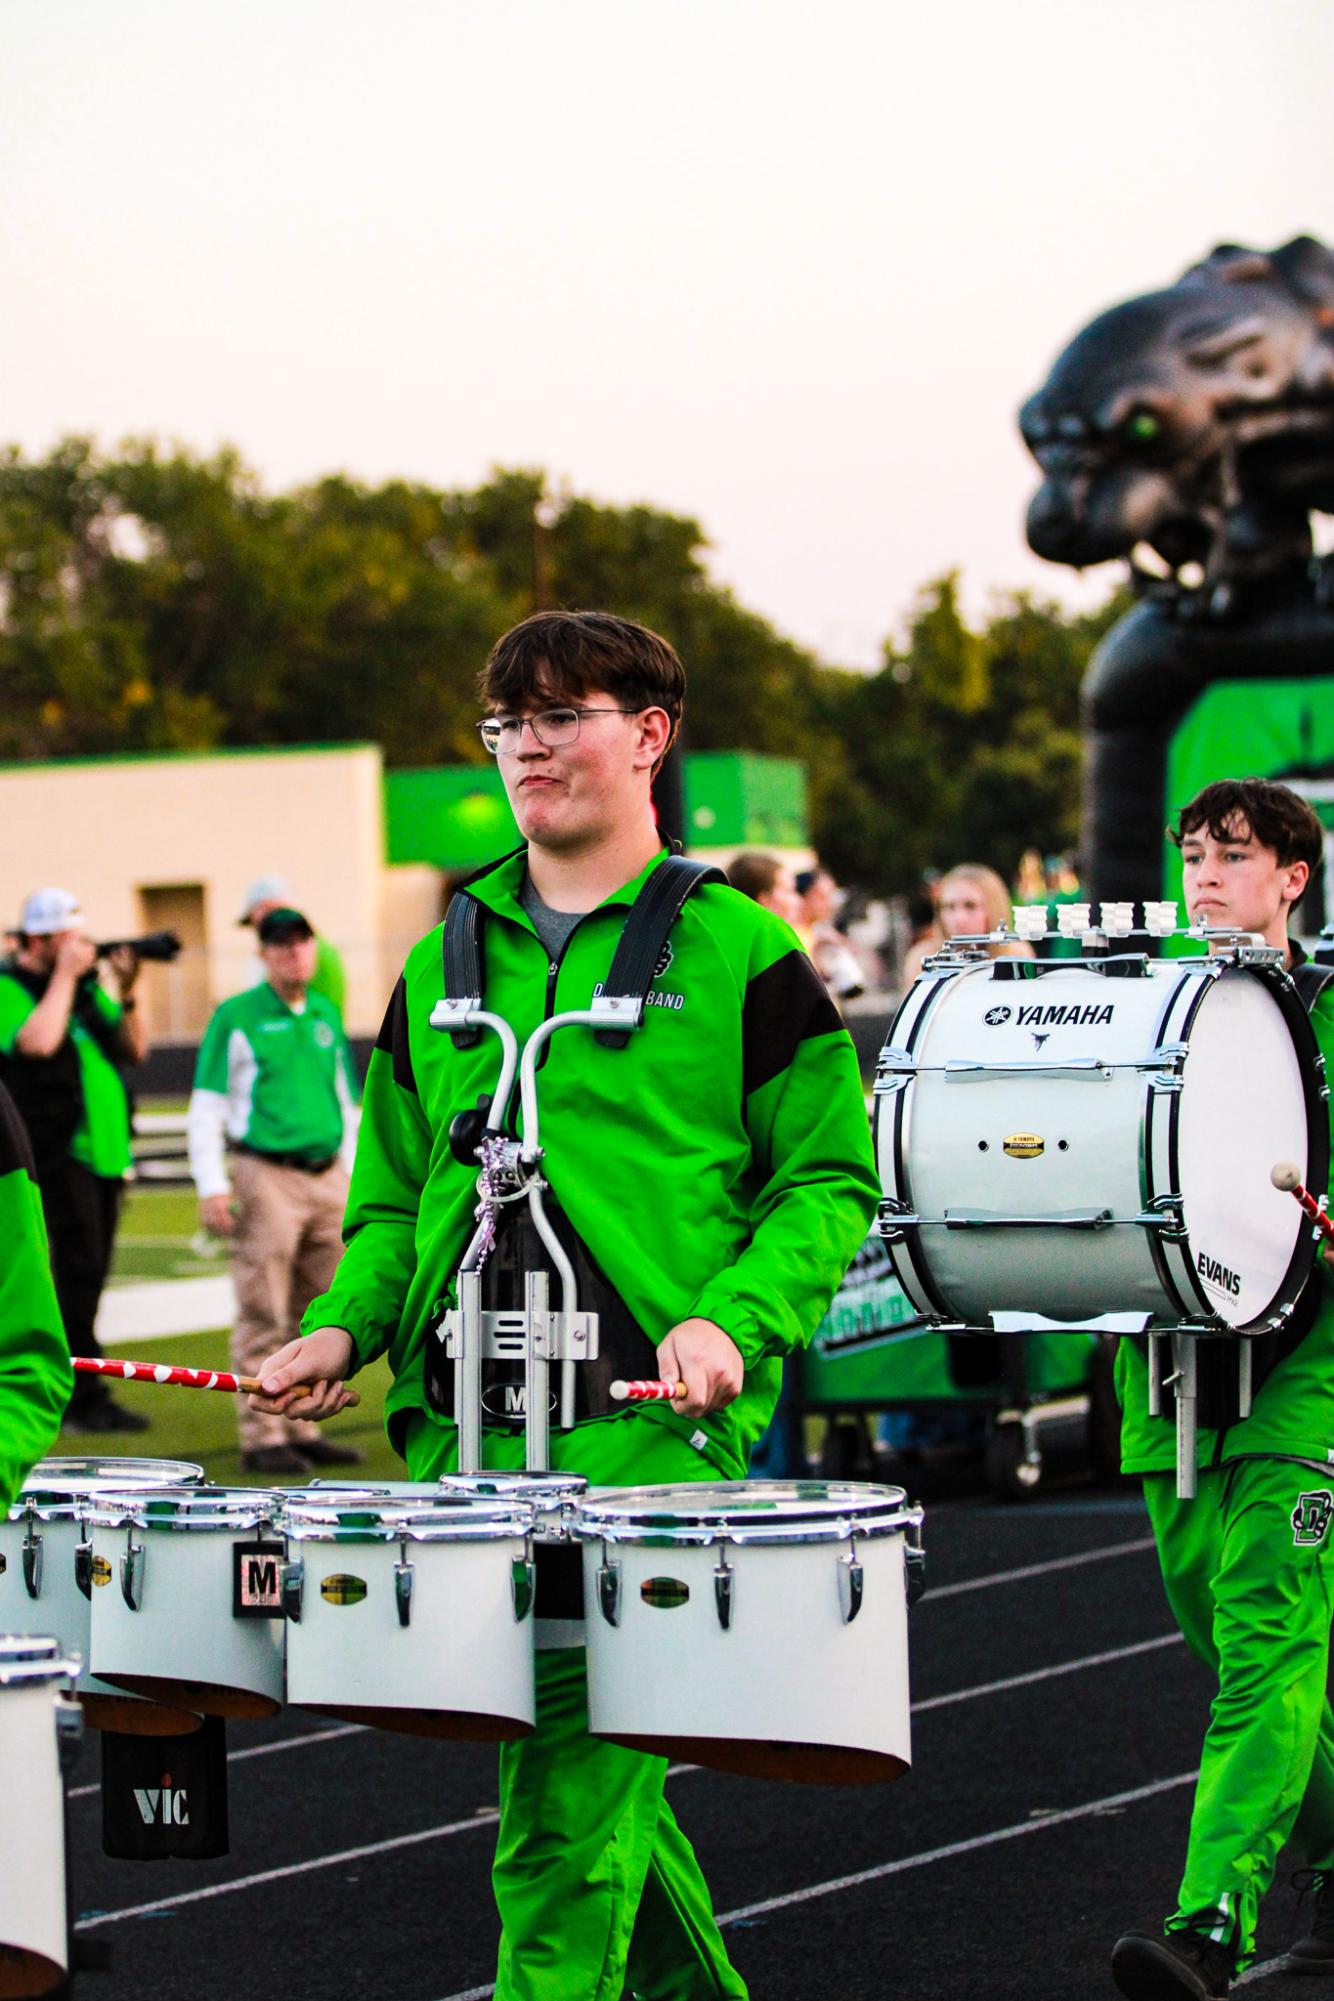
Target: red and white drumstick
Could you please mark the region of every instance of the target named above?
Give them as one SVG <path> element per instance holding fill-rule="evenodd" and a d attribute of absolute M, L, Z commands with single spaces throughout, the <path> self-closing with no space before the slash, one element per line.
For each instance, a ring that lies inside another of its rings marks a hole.
<path fill-rule="evenodd" d="M 181 1387 L 244 1394 L 263 1393 L 260 1378 L 238 1376 L 230 1372 L 194 1369 L 183 1366 L 115 1359 L 76 1356 L 71 1359 L 75 1371 L 129 1380 Z M 359 1395 L 348 1390 L 349 1405 L 360 1403 Z"/>
<path fill-rule="evenodd" d="M 619 1379 L 610 1383 L 609 1392 L 612 1400 L 633 1402 L 684 1397 L 687 1393 L 685 1384 L 679 1381 L 674 1384 L 660 1379 L 625 1380 Z"/>
<path fill-rule="evenodd" d="M 1305 1212 L 1328 1240 L 1334 1241 L 1334 1223 L 1316 1198 L 1312 1196 L 1302 1183 L 1299 1168 L 1290 1162 L 1275 1163 L 1271 1171 L 1271 1181 L 1276 1188 L 1292 1194 Z"/>

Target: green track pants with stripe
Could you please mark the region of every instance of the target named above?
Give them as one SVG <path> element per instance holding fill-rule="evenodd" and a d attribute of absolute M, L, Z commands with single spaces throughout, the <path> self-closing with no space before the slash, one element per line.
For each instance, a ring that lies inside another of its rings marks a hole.
<path fill-rule="evenodd" d="M 1334 1720 L 1325 1691 L 1334 1595 L 1334 1468 L 1327 1477 L 1298 1462 L 1256 1458 L 1199 1473 L 1197 1498 L 1180 1500 L 1171 1474 L 1146 1475 L 1144 1490 L 1170 1606 L 1190 1647 L 1216 1674 L 1218 1684 L 1201 1758 L 1178 1908 L 1166 1928 L 1206 1931 L 1229 1949 L 1240 1969 L 1252 1956 L 1257 1911 L 1285 1842 L 1292 1837 L 1314 1868 L 1334 1869 Z"/>
<path fill-rule="evenodd" d="M 495 2001 L 618 2001 L 633 1994 L 647 2001 L 746 2001 L 747 1988 L 729 1961 L 700 1868 L 663 1795 L 667 1761 L 598 1741 L 588 1735 L 584 1650 L 564 1649 L 537 1654 L 538 1727 L 531 1737 L 501 1747 L 500 1819 L 492 1881 L 502 1926 Z M 584 1474 L 594 1486 L 716 1480 L 717 1470 L 669 1428 L 636 1414 L 552 1437 L 553 1466 Z M 455 1433 L 423 1419 L 413 1419 L 406 1440 L 411 1477 L 433 1479 L 456 1464 Z M 523 1465 L 523 1437 L 488 1437 L 484 1453 L 488 1470 Z"/>

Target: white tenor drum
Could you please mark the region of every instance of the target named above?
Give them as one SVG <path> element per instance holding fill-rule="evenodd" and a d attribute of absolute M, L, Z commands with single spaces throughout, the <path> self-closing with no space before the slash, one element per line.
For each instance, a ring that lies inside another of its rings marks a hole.
<path fill-rule="evenodd" d="M 991 1312 L 1035 1313 L 1065 1323 L 1114 1312 L 1250 1335 L 1277 1331 L 1291 1312 L 1313 1264 L 1314 1243 L 1297 1204 L 1269 1182 L 1275 1161 L 1299 1161 L 1308 1187 L 1327 1186 L 1329 1123 L 1319 1090 L 1323 1067 L 1305 1006 L 1272 952 L 1256 948 L 1158 962 L 1135 954 L 1073 964 L 997 960 L 927 971 L 909 991 L 890 1030 L 875 1085 L 876 1148 L 883 1191 L 881 1222 L 903 1288 L 920 1312 L 938 1321 L 988 1329 Z"/>
<path fill-rule="evenodd" d="M 525 1504 L 450 1496 L 326 1492 L 289 1496 L 285 1515 L 288 1702 L 338 1718 L 417 1735 L 480 1741 L 502 1741 L 529 1735 L 535 1721 L 532 1614 L 535 1585 L 532 1508 Z"/>
<path fill-rule="evenodd" d="M 83 1662 L 76 1689 L 88 1724 L 140 1735 L 184 1735 L 198 1729 L 198 1716 L 171 1705 L 145 1701 L 100 1680 L 90 1670 L 91 1603 L 93 1592 L 91 1513 L 96 1502 L 117 1491 L 157 1485 L 178 1486 L 204 1481 L 203 1468 L 187 1462 L 133 1458 L 52 1457 L 37 1463 L 7 1516 L 0 1519 L 0 1634 L 38 1632 L 57 1636 L 63 1649 Z"/>
<path fill-rule="evenodd" d="M 633 1748 L 747 1775 L 828 1783 L 860 1783 L 894 1777 L 910 1763 L 906 1541 L 918 1551 L 921 1514 L 896 1487 L 811 1482 L 746 1481 L 723 1485 L 681 1485 L 595 1492 L 576 1510 L 575 1533 L 584 1541 L 590 1731 Z"/>
<path fill-rule="evenodd" d="M 5 1809 L 0 1815 L 0 1996 L 33 1997 L 66 1992 L 62 1981 L 68 1964 L 63 1784 L 59 1734 L 77 1720 L 78 1710 L 68 1699 L 78 1667 L 78 1660 L 63 1658 L 59 1643 L 52 1638 L 0 1636 L 0 1773 L 4 1774 Z"/>
<path fill-rule="evenodd" d="M 493 1471 L 467 1475 L 442 1475 L 438 1488 L 443 1492 L 481 1501 L 497 1500 L 531 1506 L 534 1512 L 535 1585 L 533 1635 L 535 1652 L 585 1645 L 582 1549 L 572 1530 L 578 1506 L 588 1491 L 585 1476 L 566 1472 Z"/>
<path fill-rule="evenodd" d="M 144 1490 L 107 1498 L 92 1509 L 93 1573 L 92 1662 L 101 1679 L 152 1699 L 224 1717 L 265 1717 L 280 1708 L 283 1691 L 283 1633 L 280 1587 L 283 1552 L 280 1497 L 262 1491 L 206 1487 Z"/>

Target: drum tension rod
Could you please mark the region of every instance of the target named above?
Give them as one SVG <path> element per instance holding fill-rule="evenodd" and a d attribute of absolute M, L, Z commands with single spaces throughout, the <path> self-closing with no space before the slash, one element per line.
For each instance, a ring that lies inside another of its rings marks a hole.
<path fill-rule="evenodd" d="M 414 1566 L 408 1559 L 406 1534 L 400 1537 L 400 1554 L 398 1562 L 394 1566 L 394 1585 L 397 1616 L 400 1627 L 406 1628 L 410 1625 L 414 1578 Z"/>
<path fill-rule="evenodd" d="M 614 1627 L 619 1626 L 620 1616 L 621 1578 L 622 1566 L 610 1558 L 605 1538 L 602 1544 L 602 1560 L 596 1573 L 596 1583 L 600 1610 L 607 1623 Z"/>
<path fill-rule="evenodd" d="M 733 1567 L 728 1563 L 725 1545 L 713 1572 L 716 1610 L 720 1627 L 725 1631 L 730 1629 L 734 1605 L 735 1573 Z"/>
<path fill-rule="evenodd" d="M 35 1530 L 31 1517 L 22 1546 L 22 1566 L 25 1588 L 30 1598 L 37 1599 L 41 1594 L 44 1563 L 44 1538 Z"/>
<path fill-rule="evenodd" d="M 850 1536 L 848 1553 L 839 1559 L 838 1576 L 839 1597 L 844 1623 L 851 1623 L 857 1616 L 861 1608 L 864 1594 L 864 1567 L 857 1555 L 855 1531 Z"/>

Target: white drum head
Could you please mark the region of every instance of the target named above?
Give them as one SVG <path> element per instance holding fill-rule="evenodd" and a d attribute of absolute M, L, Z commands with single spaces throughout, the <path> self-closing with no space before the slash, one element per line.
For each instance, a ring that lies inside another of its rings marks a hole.
<path fill-rule="evenodd" d="M 1265 1316 L 1281 1293 L 1305 1218 L 1291 1195 L 1273 1188 L 1269 1172 L 1276 1161 L 1294 1160 L 1305 1166 L 1309 1144 L 1307 1108 L 1298 1055 L 1275 998 L 1260 980 L 1230 969 L 1209 986 L 1190 1029 L 1179 1112 L 1178 1141 L 1179 1184 L 1189 1245 L 1204 1292 L 1216 1314 L 1231 1326 L 1243 1326 Z"/>

